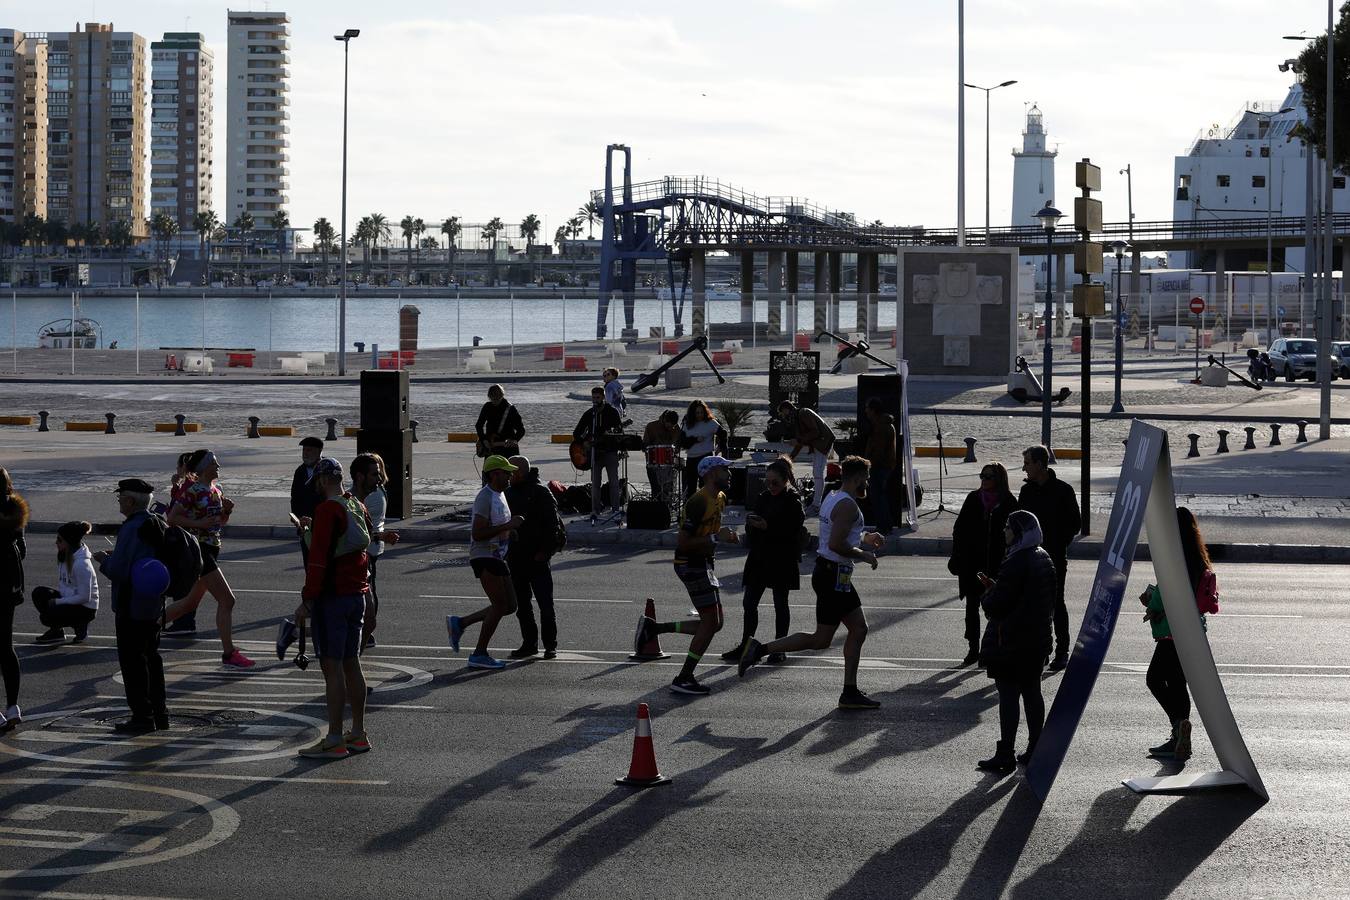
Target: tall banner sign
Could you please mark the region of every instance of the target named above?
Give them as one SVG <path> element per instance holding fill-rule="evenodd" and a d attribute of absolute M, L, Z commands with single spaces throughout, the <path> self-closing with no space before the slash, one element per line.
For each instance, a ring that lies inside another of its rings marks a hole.
<path fill-rule="evenodd" d="M 1042 802 L 1048 796 L 1102 668 L 1119 614 L 1141 530 L 1148 529 L 1150 553 L 1182 665 L 1198 711 L 1224 770 L 1218 773 L 1130 779 L 1126 785 L 1137 791 L 1170 791 L 1245 784 L 1265 800 L 1268 796 L 1229 707 L 1199 616 L 1181 550 L 1166 431 L 1136 420 L 1132 425 L 1093 588 L 1073 651 L 1038 744 L 1027 768 L 1027 783 Z"/>
<path fill-rule="evenodd" d="M 906 521 L 911 530 L 917 526 L 917 515 L 915 493 L 916 472 L 913 463 L 913 446 L 909 413 L 907 388 L 909 380 L 909 365 L 905 358 L 897 358 L 896 371 L 899 376 L 902 449 L 902 463 L 905 475 L 904 481 L 907 502 Z"/>

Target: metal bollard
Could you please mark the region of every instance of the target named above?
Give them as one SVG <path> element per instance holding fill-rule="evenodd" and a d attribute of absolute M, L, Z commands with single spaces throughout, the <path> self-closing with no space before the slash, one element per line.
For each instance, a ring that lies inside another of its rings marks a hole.
<path fill-rule="evenodd" d="M 186 436 L 187 433 L 184 426 L 186 416 L 182 414 L 175 414 L 176 428 L 174 432 L 174 436 Z"/>
<path fill-rule="evenodd" d="M 248 419 L 249 425 L 246 436 L 251 439 L 260 438 L 258 427 L 260 420 L 260 418 L 256 416 L 250 416 Z"/>
<path fill-rule="evenodd" d="M 412 432 L 411 443 L 417 443 L 418 441 L 417 433 L 418 421 L 414 419 L 410 419 L 410 427 Z"/>
<path fill-rule="evenodd" d="M 325 419 L 327 426 L 327 431 L 324 440 L 328 442 L 334 441 L 337 439 L 336 430 L 337 419 L 329 417 Z"/>
<path fill-rule="evenodd" d="M 116 416 L 114 413 L 105 413 L 105 417 L 107 421 L 104 434 L 116 434 L 114 423 Z"/>
<path fill-rule="evenodd" d="M 1296 423 L 1298 428 L 1298 434 L 1295 441 L 1297 443 L 1303 443 L 1307 442 L 1306 432 L 1306 428 L 1309 423 L 1305 420 L 1300 420 Z"/>
<path fill-rule="evenodd" d="M 1244 430 L 1246 434 L 1246 440 L 1242 449 L 1247 450 L 1255 449 L 1256 447 L 1254 436 L 1257 429 L 1253 426 L 1245 426 Z"/>
<path fill-rule="evenodd" d="M 1217 433 L 1219 438 L 1219 445 L 1216 453 L 1222 454 L 1230 452 L 1227 441 L 1228 439 L 1229 431 L 1224 429 L 1219 429 Z"/>
<path fill-rule="evenodd" d="M 49 430 L 48 422 L 49 412 L 45 410 L 38 411 L 39 421 L 38 432 L 48 432 Z"/>
<path fill-rule="evenodd" d="M 1269 446 L 1280 446 L 1281 442 L 1279 434 L 1280 427 L 1281 427 L 1279 423 L 1271 423 L 1271 437 Z"/>
<path fill-rule="evenodd" d="M 1199 457 L 1200 453 L 1198 447 L 1198 441 L 1200 436 L 1196 433 L 1190 433 L 1186 436 L 1189 440 L 1190 446 L 1185 458 Z"/>
<path fill-rule="evenodd" d="M 962 463 L 973 463 L 977 462 L 975 451 L 976 439 L 972 437 L 966 437 L 964 441 L 966 445 L 966 452 Z"/>

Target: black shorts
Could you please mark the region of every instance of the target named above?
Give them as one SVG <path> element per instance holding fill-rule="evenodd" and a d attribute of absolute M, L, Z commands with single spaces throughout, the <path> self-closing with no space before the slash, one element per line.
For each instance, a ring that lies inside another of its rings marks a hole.
<path fill-rule="evenodd" d="M 844 566 L 818 556 L 812 575 L 812 586 L 816 595 L 816 622 L 837 627 L 850 612 L 861 607 L 861 601 L 855 586 L 851 583 L 852 565 Z"/>
<path fill-rule="evenodd" d="M 201 542 L 200 547 L 202 558 L 202 570 L 201 575 L 204 577 L 220 569 L 218 559 L 220 552 L 220 547 L 216 545 L 211 545 Z"/>
<path fill-rule="evenodd" d="M 470 558 L 470 564 L 475 577 L 480 579 L 486 573 L 504 577 L 510 577 L 510 569 L 504 560 L 493 558 Z"/>

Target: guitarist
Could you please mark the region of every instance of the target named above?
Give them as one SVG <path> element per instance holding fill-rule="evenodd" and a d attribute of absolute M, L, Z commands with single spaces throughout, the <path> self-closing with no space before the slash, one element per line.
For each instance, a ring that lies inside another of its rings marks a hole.
<path fill-rule="evenodd" d="M 484 458 L 493 455 L 511 456 L 519 453 L 519 441 L 526 433 L 518 410 L 506 400 L 503 387 L 494 383 L 488 390 L 488 400 L 481 408 L 475 428 L 478 437 L 477 446 L 477 457 Z"/>
<path fill-rule="evenodd" d="M 610 482 L 610 506 L 617 508 L 620 502 L 618 473 L 619 463 L 619 451 L 612 437 L 622 433 L 622 421 L 617 410 L 605 402 L 605 388 L 598 386 L 591 390 L 592 406 L 580 418 L 573 432 L 574 462 L 579 448 L 590 468 L 592 485 L 591 496 L 593 510 L 600 510 L 600 501 L 602 470 L 608 474 Z"/>

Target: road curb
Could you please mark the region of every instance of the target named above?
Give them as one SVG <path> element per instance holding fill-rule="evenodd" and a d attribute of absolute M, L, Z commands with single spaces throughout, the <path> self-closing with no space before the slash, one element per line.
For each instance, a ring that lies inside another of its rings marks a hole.
<path fill-rule="evenodd" d="M 1350 546 L 1292 544 L 1212 543 L 1207 545 L 1212 560 L 1219 562 L 1295 564 L 1299 563 L 1350 564 Z M 568 547 L 674 548 L 677 536 L 676 530 L 652 531 L 605 527 L 593 529 L 583 518 L 568 523 Z M 952 548 L 952 539 L 893 534 L 888 536 L 884 552 L 890 555 L 936 557 L 950 557 Z M 420 526 L 400 527 L 393 523 L 403 543 L 468 544 L 470 531 L 468 523 L 439 526 Z M 295 529 L 288 525 L 229 525 L 224 528 L 224 537 L 234 539 L 296 541 Z M 1076 560 L 1099 560 L 1104 544 L 1098 540 L 1080 540 L 1070 546 L 1069 557 Z M 62 523 L 34 521 L 26 529 L 31 533 L 54 534 Z M 93 534 L 116 535 L 118 524 L 101 523 L 93 526 Z M 1140 542 L 1135 559 L 1151 560 L 1148 544 Z M 808 549 L 815 550 L 817 539 L 813 535 Z"/>

